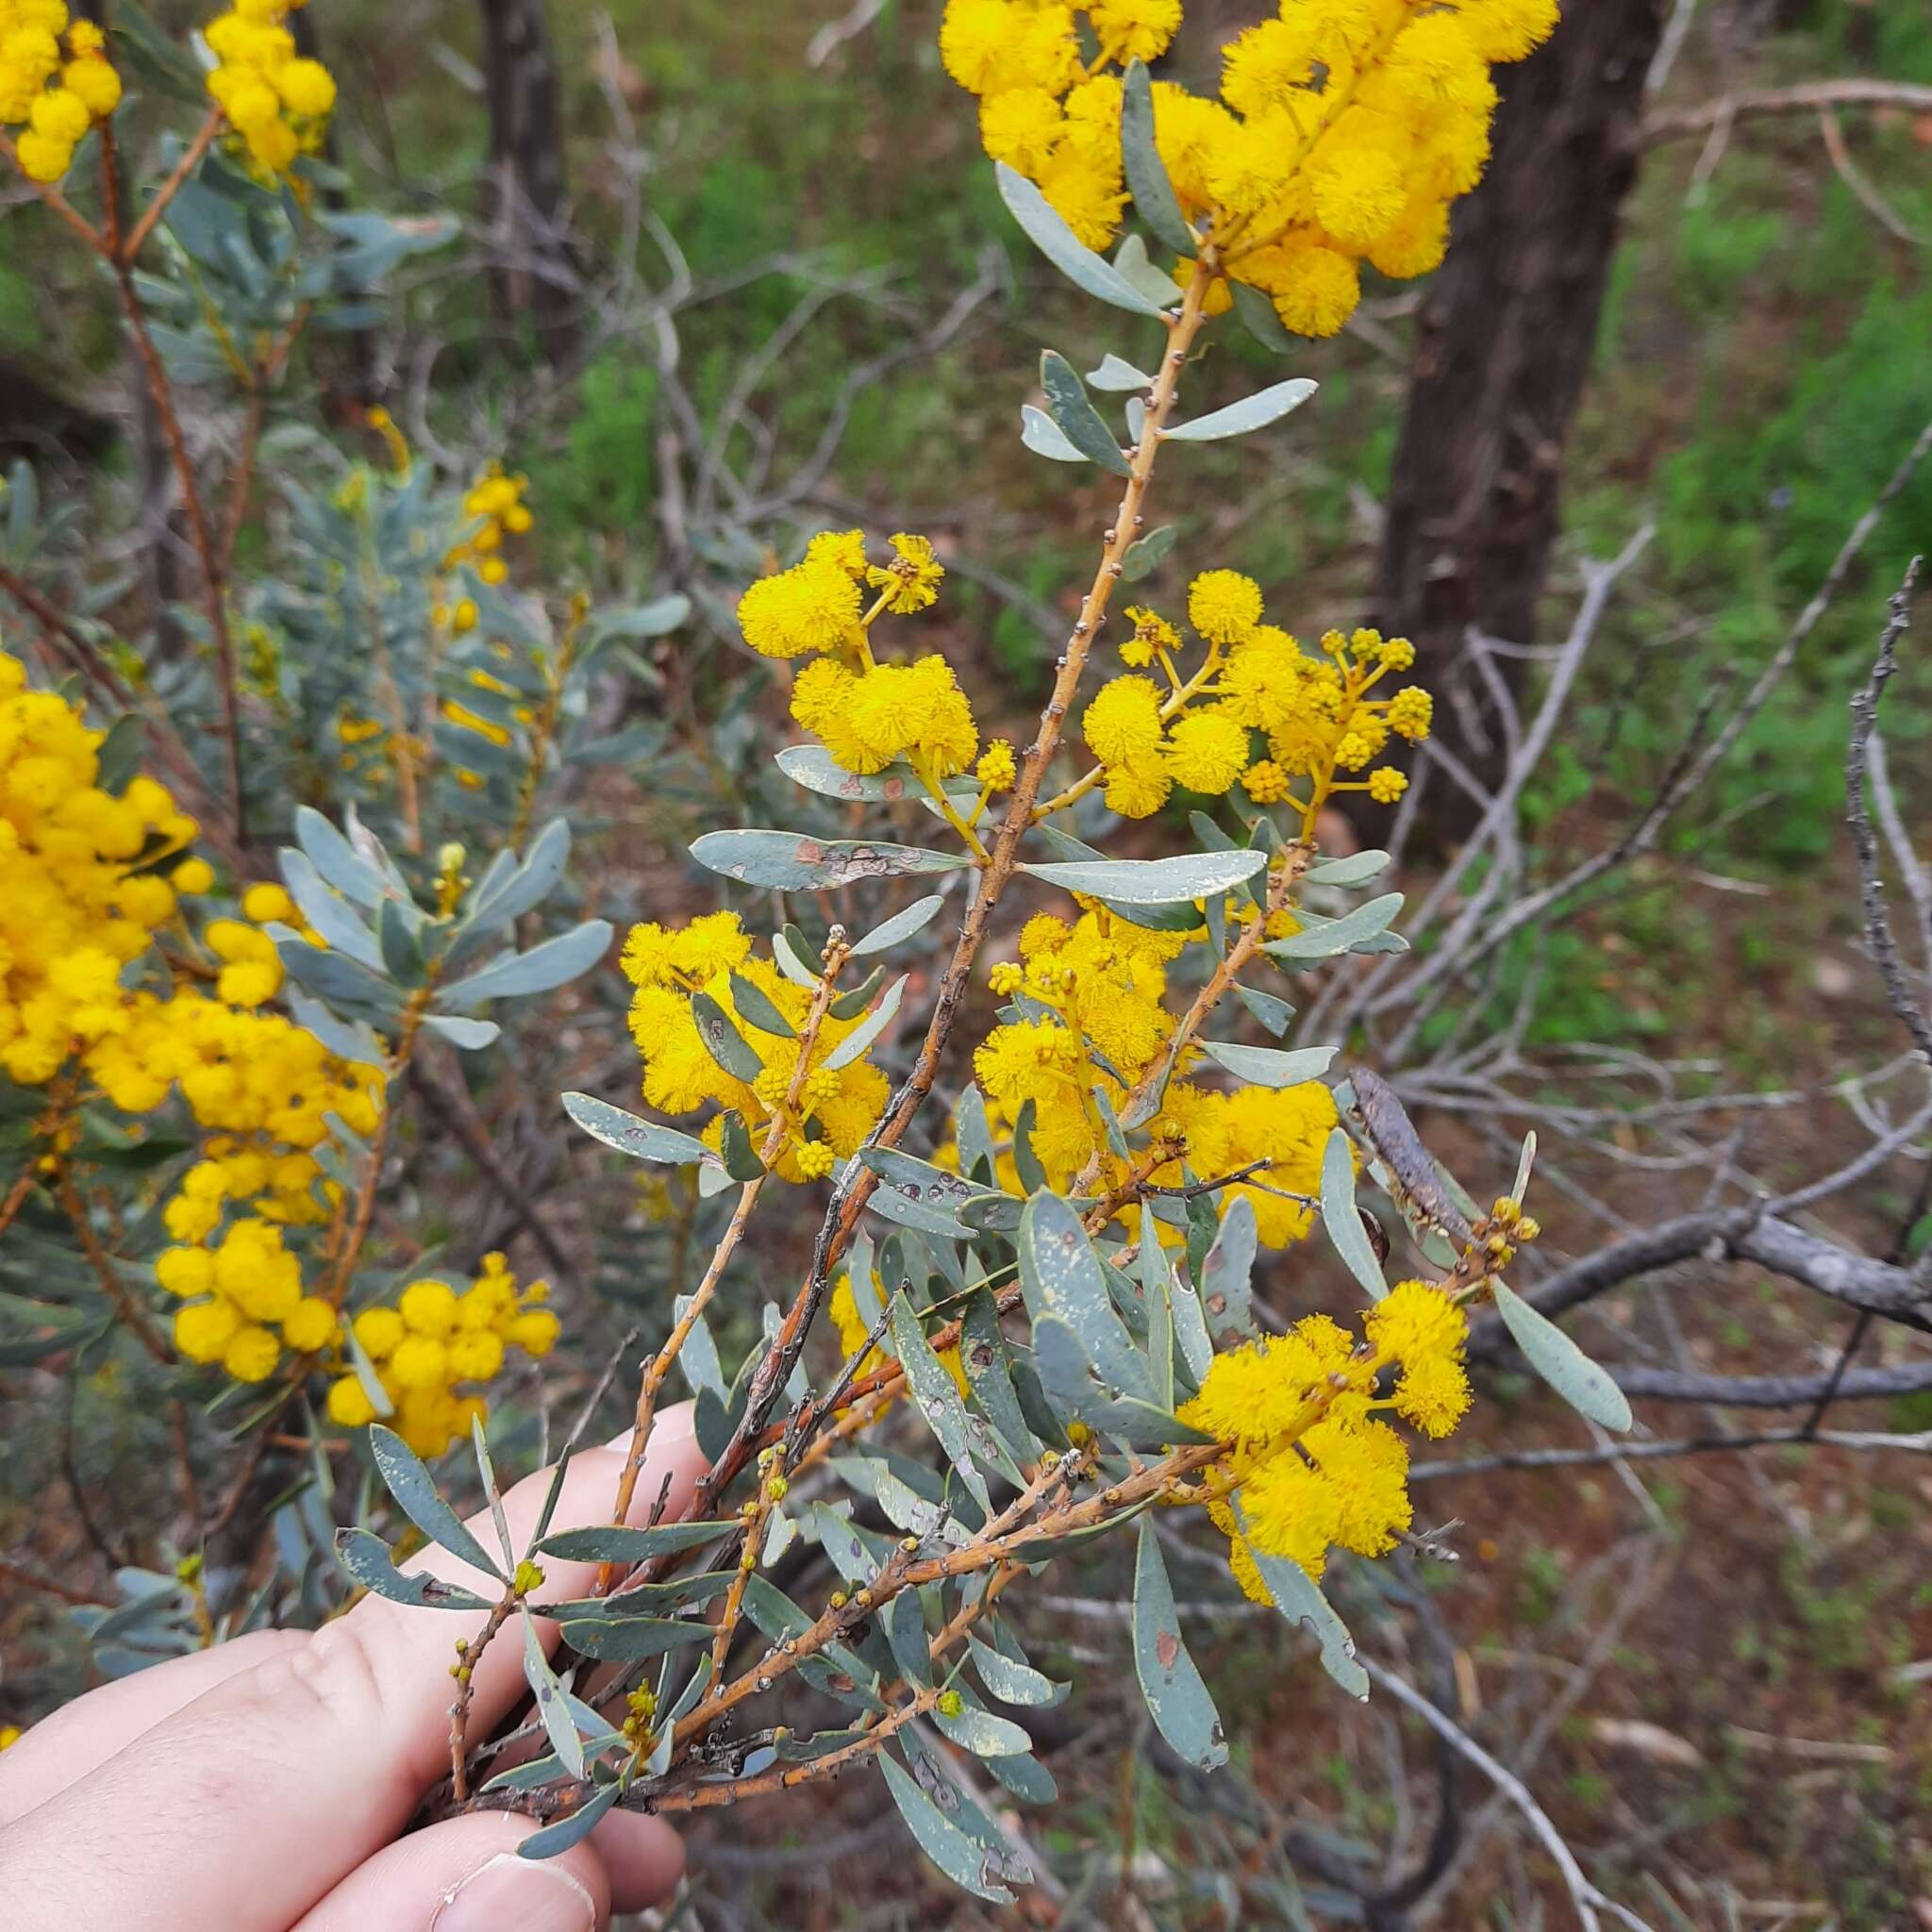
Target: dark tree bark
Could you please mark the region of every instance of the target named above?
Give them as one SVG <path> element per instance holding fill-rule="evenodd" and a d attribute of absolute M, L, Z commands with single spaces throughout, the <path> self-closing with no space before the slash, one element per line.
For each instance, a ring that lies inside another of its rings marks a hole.
<path fill-rule="evenodd" d="M 543 358 L 555 362 L 568 352 L 575 335 L 577 276 L 569 242 L 558 76 L 541 0 L 480 0 L 485 30 L 485 64 L 491 131 L 487 211 L 492 258 L 492 298 L 500 324 L 514 332 L 531 331 Z"/>
<path fill-rule="evenodd" d="M 1495 122 L 1493 158 L 1482 185 L 1457 205 L 1447 262 L 1430 282 L 1421 308 L 1411 384 L 1386 513 L 1377 597 L 1382 628 L 1415 640 L 1424 672 L 1444 699 L 1439 727 L 1480 777 L 1497 776 L 1502 745 L 1483 721 L 1478 679 L 1444 675 L 1470 626 L 1504 640 L 1533 641 L 1557 518 L 1563 449 L 1591 360 L 1624 203 L 1637 175 L 1645 76 L 1668 11 L 1667 0 L 1567 0 L 1553 38 L 1525 62 L 1496 70 L 1505 95 Z M 1437 834 L 1452 839 L 1473 823 L 1472 806 L 1458 787 L 1431 791 Z"/>

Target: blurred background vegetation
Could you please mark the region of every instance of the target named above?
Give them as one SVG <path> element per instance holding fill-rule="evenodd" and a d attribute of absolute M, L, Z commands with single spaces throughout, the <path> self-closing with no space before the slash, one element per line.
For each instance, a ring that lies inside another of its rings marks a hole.
<path fill-rule="evenodd" d="M 697 453 L 621 287 L 602 311 L 491 286 L 487 13 L 463 0 L 311 0 L 305 18 L 341 83 L 336 150 L 362 199 L 395 213 L 464 214 L 466 241 L 408 267 L 401 318 L 317 350 L 302 375 L 353 441 L 361 403 L 385 399 L 412 436 L 529 474 L 537 582 L 683 581 L 722 610 L 769 542 L 817 524 L 931 530 L 950 558 L 946 648 L 977 670 L 986 728 L 1024 732 L 1091 559 L 1107 493 L 1025 455 L 1013 432 L 1038 343 L 1098 360 L 1108 324 L 1060 288 L 1003 220 L 968 102 L 937 63 L 938 0 L 551 1 L 566 242 L 662 287 L 683 258 L 695 289 L 676 313 L 678 383 L 708 428 L 757 399 L 721 445 L 735 462 L 786 475 L 811 458 L 835 397 L 850 402 L 842 438 L 808 496 L 707 529 L 680 520 Z M 1419 1506 L 1469 1519 L 1462 1564 L 1416 1570 L 1456 1626 L 1464 1714 L 1533 1729 L 1548 1710 L 1536 1783 L 1558 1823 L 1646 1874 L 1657 1925 L 1932 1927 L 1932 1516 L 1924 1459 L 1817 1453 L 1649 1465 L 1640 1504 L 1610 1469 L 1450 1484 Z M 1775 651 L 1932 410 L 1932 108 L 1742 118 L 1721 143 L 1699 134 L 1648 144 L 1627 206 L 1562 475 L 1563 522 L 1536 643 L 1562 637 L 1586 558 L 1611 556 L 1647 521 L 1657 538 L 1622 587 L 1524 812 L 1548 874 L 1611 842 L 1656 793 L 1697 707 L 1721 679 L 1743 684 Z M 1890 1019 L 1863 958 L 1842 823 L 1845 709 L 1907 556 L 1932 534 L 1932 464 L 1891 501 L 1833 606 L 1702 798 L 1585 918 L 1523 939 L 1494 999 L 1532 1004 L 1522 1044 L 1703 1056 L 1723 1090 L 1808 1088 L 1889 1036 Z M 1329 1846 L 1411 1837 L 1393 1719 L 1345 1712 L 1273 1626 L 1228 1612 L 1215 1671 L 1224 1707 L 1244 1712 L 1232 1776 L 1210 1790 L 1163 1757 L 1105 1679 L 1125 1668 L 1124 1631 L 1102 1591 L 1057 1599 L 1058 1642 L 1094 1688 L 1072 1707 L 1052 1762 L 1069 1797 L 1044 1841 L 1066 1884 L 1029 1906 L 1046 1923 L 1208 1926 L 1344 1923 L 1347 1902 L 1296 1887 L 1323 1858 L 1288 1822 L 1320 1815 Z M 1348 333 L 1296 356 L 1323 394 L 1263 448 L 1206 445 L 1162 508 L 1191 562 L 1251 571 L 1281 621 L 1305 637 L 1374 609 L 1383 514 L 1413 362 L 1415 296 L 1381 287 Z M 104 490 L 140 488 L 119 338 L 86 265 L 28 208 L 0 223 L 0 452 L 47 458 Z M 700 1836 L 694 1924 L 824 1926 L 982 1923 L 897 1854 L 896 1830 L 827 1795 Z M 1832 77 L 1932 84 L 1929 0 L 1679 0 L 1682 34 L 1652 112 Z M 663 713 L 688 726 L 652 789 L 700 813 L 741 784 L 736 749 L 775 727 L 783 701 L 720 624 L 709 646 L 674 639 L 654 657 Z M 611 797 L 607 910 L 685 917 L 704 895 L 659 824 L 640 843 Z M 1796 1315 L 1749 1282 L 1695 1338 L 1698 1359 L 1782 1361 L 1833 1316 Z M 1523 1855 L 1492 1842 L 1436 1909 L 1443 1925 L 1545 1924 Z M 1932 799 L 1932 670 L 1908 653 L 1886 714 L 1901 795 Z M 1932 1222 L 1881 1180 L 1848 1208 L 1858 1233 L 1923 1251 Z M 1763 1117 L 1751 1153 L 1773 1178 L 1835 1129 L 1803 1108 Z M 1518 1448 L 1556 1424 L 1506 1377 L 1479 1424 Z M 1273 360 L 1230 328 L 1211 347 L 1208 390 L 1249 390 Z M 1176 64 L 1184 78 L 1254 8 L 1196 4 Z M 1665 1209 L 1634 1169 L 1616 1198 L 1632 1224 Z M 1891 1404 L 1893 1429 L 1932 1425 L 1926 1396 Z M 196 9 L 156 0 L 155 17 L 178 34 Z M 1268 1719 L 1295 1711 L 1291 1757 Z M 101 1430 L 128 1424 L 102 1395 Z"/>

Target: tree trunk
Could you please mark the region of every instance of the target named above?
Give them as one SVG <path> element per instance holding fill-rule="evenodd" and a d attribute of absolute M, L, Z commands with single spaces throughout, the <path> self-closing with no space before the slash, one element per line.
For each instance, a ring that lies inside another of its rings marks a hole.
<path fill-rule="evenodd" d="M 1472 665 L 1451 671 L 1470 626 L 1503 640 L 1534 642 L 1557 513 L 1563 448 L 1590 364 L 1624 202 L 1637 174 L 1645 76 L 1668 10 L 1666 0 L 1568 0 L 1553 38 L 1525 62 L 1497 70 L 1505 98 L 1496 117 L 1493 158 L 1482 185 L 1457 205 L 1448 259 L 1428 285 L 1420 314 L 1411 385 L 1388 501 L 1379 572 L 1380 625 L 1417 642 L 1420 672 L 1442 698 L 1440 729 L 1479 778 L 1492 784 L 1502 770 L 1502 741 L 1483 714 L 1493 709 Z M 1439 838 L 1454 839 L 1473 826 L 1476 809 L 1460 789 L 1437 783 L 1429 815 Z"/>
<path fill-rule="evenodd" d="M 558 78 L 541 0 L 481 0 L 491 142 L 487 209 L 492 258 L 492 297 L 500 325 L 516 333 L 530 328 L 541 356 L 554 362 L 568 352 L 575 333 L 575 303 L 579 281 L 570 247 Z"/>

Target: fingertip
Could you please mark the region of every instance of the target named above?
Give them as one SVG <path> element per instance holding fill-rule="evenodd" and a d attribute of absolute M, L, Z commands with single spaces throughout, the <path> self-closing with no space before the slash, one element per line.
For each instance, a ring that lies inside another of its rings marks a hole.
<path fill-rule="evenodd" d="M 621 1914 L 646 1910 L 669 1897 L 682 1877 L 686 1861 L 682 1836 L 663 1818 L 639 1813 L 612 1812 L 594 1828 L 591 1840 L 608 1873 L 612 1908 Z"/>

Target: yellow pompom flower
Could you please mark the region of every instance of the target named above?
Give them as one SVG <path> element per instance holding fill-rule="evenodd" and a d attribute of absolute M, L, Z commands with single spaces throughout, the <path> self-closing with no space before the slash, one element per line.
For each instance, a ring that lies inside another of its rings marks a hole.
<path fill-rule="evenodd" d="M 1150 817 L 1166 804 L 1174 781 L 1167 766 L 1157 754 L 1152 754 L 1107 767 L 1104 796 L 1107 807 L 1125 818 L 1136 819 Z"/>
<path fill-rule="evenodd" d="M 1124 62 L 1136 58 L 1151 62 L 1166 50 L 1182 19 L 1181 0 L 1091 0 L 1086 10 L 1106 57 Z"/>
<path fill-rule="evenodd" d="M 741 596 L 738 608 L 739 623 L 747 644 L 763 656 L 785 658 L 838 647 L 857 629 L 861 610 L 859 587 L 846 570 L 829 560 L 807 561 L 753 584 Z"/>
<path fill-rule="evenodd" d="M 455 1324 L 457 1318 L 457 1295 L 447 1283 L 431 1279 L 411 1283 L 403 1291 L 398 1303 L 398 1311 L 405 1325 L 414 1334 L 435 1338 L 446 1336 Z"/>
<path fill-rule="evenodd" d="M 176 1311 L 172 1328 L 175 1350 L 187 1360 L 204 1364 L 220 1362 L 242 1326 L 242 1318 L 232 1304 L 220 1298 L 185 1306 Z"/>
<path fill-rule="evenodd" d="M 1377 804 L 1386 806 L 1397 803 L 1407 790 L 1408 782 L 1407 775 L 1394 767 L 1383 766 L 1371 772 L 1367 784 L 1370 797 Z"/>
<path fill-rule="evenodd" d="M 375 1407 L 358 1375 L 351 1374 L 332 1381 L 327 1391 L 326 1408 L 330 1420 L 341 1426 L 352 1428 L 365 1426 L 376 1419 Z"/>
<path fill-rule="evenodd" d="M 1213 708 L 1188 713 L 1172 724 L 1164 755 L 1167 769 L 1177 785 L 1199 793 L 1218 796 L 1229 790 L 1248 764 L 1248 730 L 1224 709 Z"/>
<path fill-rule="evenodd" d="M 1355 262 L 1341 252 L 1311 242 L 1281 250 L 1282 262 L 1271 291 L 1278 316 L 1288 329 L 1319 340 L 1337 334 L 1360 303 L 1359 273 Z"/>
<path fill-rule="evenodd" d="M 336 1338 L 340 1324 L 336 1310 L 328 1301 L 320 1297 L 304 1297 L 280 1322 L 282 1340 L 289 1348 L 302 1354 L 318 1353 L 328 1347 Z"/>
<path fill-rule="evenodd" d="M 989 157 L 1031 176 L 1045 165 L 1064 129 L 1064 117 L 1058 98 L 1043 87 L 1021 86 L 984 97 L 980 103 L 979 123 L 982 145 Z"/>
<path fill-rule="evenodd" d="M 1323 227 L 1336 240 L 1350 247 L 1367 250 L 1393 226 L 1407 205 L 1407 195 L 1401 169 L 1391 156 L 1372 150 L 1342 150 L 1325 158 L 1313 175 L 1314 210 Z"/>
<path fill-rule="evenodd" d="M 1189 618 L 1195 630 L 1213 642 L 1227 645 L 1242 641 L 1261 620 L 1262 599 L 1258 585 L 1250 577 L 1231 570 L 1214 570 L 1196 576 L 1189 588 Z"/>
<path fill-rule="evenodd" d="M 280 1343 L 273 1332 L 264 1326 L 251 1324 L 240 1328 L 228 1342 L 222 1358 L 224 1368 L 234 1380 L 251 1384 L 265 1381 L 274 1372 L 281 1355 Z"/>
<path fill-rule="evenodd" d="M 1162 733 L 1158 690 L 1151 679 L 1124 675 L 1103 685 L 1083 712 L 1081 726 L 1086 742 L 1102 764 L 1111 767 L 1152 758 L 1160 747 Z"/>

